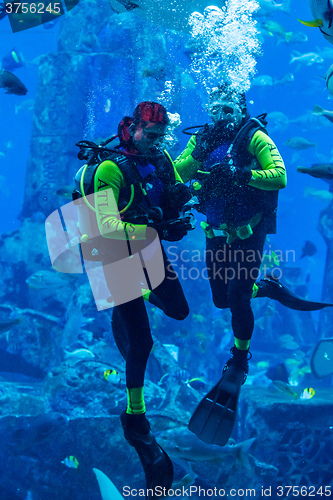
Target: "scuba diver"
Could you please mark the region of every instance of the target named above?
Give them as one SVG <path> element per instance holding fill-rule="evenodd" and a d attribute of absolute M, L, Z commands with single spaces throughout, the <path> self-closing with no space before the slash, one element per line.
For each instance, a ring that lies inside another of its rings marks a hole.
<path fill-rule="evenodd" d="M 158 235 L 160 240 L 179 241 L 193 228 L 189 217 L 180 215 L 181 210 L 191 196 L 189 188 L 183 183 L 167 152 L 162 150 L 162 143 L 169 121 L 166 109 L 158 103 L 147 101 L 139 104 L 135 109 L 132 117 L 124 117 L 118 127 L 119 145 L 112 150 L 84 141 L 78 144 L 81 148 L 81 158 L 89 159 L 90 152 L 98 151 L 87 163 L 92 165 L 91 173 L 84 182 L 88 187 L 86 194 L 93 193 L 98 226 L 101 236 L 98 248 L 107 285 L 112 297 L 120 284 L 108 267 L 110 261 L 117 262 L 122 251 L 124 238 L 126 246 L 139 249 Z M 170 489 L 173 481 L 173 467 L 170 458 L 158 444 L 151 430 L 147 418 L 143 391 L 146 366 L 153 342 L 144 299 L 162 309 L 170 317 L 180 320 L 187 318 L 189 310 L 180 282 L 174 278 L 174 272 L 162 246 L 165 279 L 153 290 L 142 290 L 142 294 L 133 300 L 113 306 L 112 328 L 115 341 L 126 363 L 127 409 L 120 415 L 126 441 L 137 451 L 145 473 L 147 489 L 159 487 Z M 138 284 L 141 293 L 141 284 L 139 280 Z"/>
<path fill-rule="evenodd" d="M 207 109 L 213 123 L 202 126 L 196 134 L 192 135 L 184 151 L 175 161 L 175 165 L 184 182 L 192 181 L 192 189 L 198 197 L 199 211 L 206 214 L 207 221 L 200 223 L 206 235 L 206 265 L 213 301 L 217 308 L 230 308 L 234 343 L 231 349 L 231 357 L 223 368 L 222 377 L 197 407 L 189 423 L 189 429 L 205 442 L 224 446 L 228 440 L 233 428 L 241 386 L 246 380 L 249 368 L 248 361 L 252 356 L 249 350 L 254 326 L 254 317 L 251 305 L 251 297 L 270 297 L 293 309 L 304 310 L 319 309 L 329 304 L 306 301 L 294 295 L 278 281 L 269 276 L 257 282 L 266 235 L 270 233 L 276 233 L 276 216 L 279 190 L 286 187 L 286 171 L 284 163 L 275 144 L 267 134 L 265 114 L 251 119 L 247 109 L 245 95 L 233 92 L 228 83 L 224 83 L 210 93 Z"/>

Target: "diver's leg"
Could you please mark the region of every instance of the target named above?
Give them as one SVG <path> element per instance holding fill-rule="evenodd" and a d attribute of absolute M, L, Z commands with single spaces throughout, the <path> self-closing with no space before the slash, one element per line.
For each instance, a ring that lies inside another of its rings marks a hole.
<path fill-rule="evenodd" d="M 250 238 L 243 240 L 238 239 L 230 246 L 231 248 L 233 275 L 228 284 L 228 293 L 229 305 L 232 316 L 232 327 L 235 339 L 232 361 L 244 366 L 245 373 L 248 371 L 247 355 L 254 327 L 254 317 L 251 304 L 253 286 L 259 274 L 262 254 L 266 236 L 264 224 L 260 224 L 254 229 L 253 234 Z"/>
<path fill-rule="evenodd" d="M 177 274 L 166 255 L 164 248 L 162 247 L 165 271 L 165 277 L 162 283 L 149 293 L 147 293 L 145 298 L 149 300 L 149 302 L 162 310 L 168 316 L 174 319 L 181 320 L 185 319 L 189 313 L 189 307 L 179 280 Z"/>
<path fill-rule="evenodd" d="M 229 307 L 228 300 L 228 283 L 226 279 L 226 271 L 228 267 L 228 246 L 226 243 L 226 238 L 220 237 L 214 238 L 206 238 L 206 263 L 207 273 L 212 294 L 213 303 L 217 308 L 224 309 Z"/>

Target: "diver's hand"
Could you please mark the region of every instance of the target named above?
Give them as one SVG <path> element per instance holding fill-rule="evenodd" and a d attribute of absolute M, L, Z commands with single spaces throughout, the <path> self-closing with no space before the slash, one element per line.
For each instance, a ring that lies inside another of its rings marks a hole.
<path fill-rule="evenodd" d="M 247 185 L 250 181 L 252 177 L 252 173 L 249 168 L 241 167 L 237 167 L 233 165 L 221 163 L 212 166 L 209 177 L 210 185 L 221 188 L 221 187 L 230 188 L 236 186 L 241 188 Z"/>
<path fill-rule="evenodd" d="M 189 231 L 195 228 L 192 226 L 190 217 L 185 217 L 169 221 L 163 222 L 155 224 L 152 224 L 147 227 L 147 234 L 150 233 L 149 229 L 155 229 L 159 236 L 160 240 L 164 240 L 172 242 L 178 241 L 182 239 Z"/>
<path fill-rule="evenodd" d="M 194 149 L 191 154 L 193 158 L 197 161 L 205 162 L 209 155 L 209 154 L 222 144 L 225 137 L 226 125 L 226 121 L 219 121 L 211 125 L 206 124 L 203 129 L 199 131 L 196 135 L 196 145 Z"/>

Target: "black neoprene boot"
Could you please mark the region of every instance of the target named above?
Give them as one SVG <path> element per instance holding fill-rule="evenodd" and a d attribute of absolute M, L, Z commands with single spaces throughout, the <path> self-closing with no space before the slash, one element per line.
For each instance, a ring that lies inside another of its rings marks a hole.
<path fill-rule="evenodd" d="M 233 346 L 230 351 L 232 355 L 230 359 L 226 363 L 223 369 L 223 374 L 233 366 L 233 371 L 237 372 L 242 371 L 243 373 L 243 380 L 242 384 L 244 384 L 248 375 L 249 367 L 248 361 L 252 358 L 252 354 L 247 350 L 246 351 L 240 350 L 235 346 Z"/>
<path fill-rule="evenodd" d="M 145 473 L 147 490 L 152 490 L 147 493 L 146 498 L 160 498 L 167 495 L 168 490 L 171 488 L 173 480 L 173 466 L 169 457 L 163 449 L 158 444 L 150 428 L 149 422 L 144 415 L 141 415 L 142 418 L 136 420 L 138 425 L 134 424 L 136 415 L 129 415 L 124 411 L 120 416 L 125 438 L 130 445 L 134 447 L 139 457 Z M 160 492 L 161 488 L 165 488 L 163 496 Z M 155 492 L 155 487 L 161 487 Z"/>

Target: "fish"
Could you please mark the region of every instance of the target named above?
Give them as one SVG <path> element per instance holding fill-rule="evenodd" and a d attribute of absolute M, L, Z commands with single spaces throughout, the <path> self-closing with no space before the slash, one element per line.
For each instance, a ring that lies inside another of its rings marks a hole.
<path fill-rule="evenodd" d="M 170 457 L 172 459 L 178 459 L 193 462 L 203 462 L 201 461 L 218 462 L 228 460 L 232 457 L 242 460 L 242 455 L 248 452 L 256 438 L 252 438 L 238 444 L 232 445 L 226 445 L 222 447 L 205 443 L 199 439 L 185 427 L 181 426 L 163 431 L 158 436 L 158 442 Z"/>
<path fill-rule="evenodd" d="M 31 418 L 31 422 L 15 430 L 13 434 L 13 439 L 16 441 L 20 441 L 24 446 L 33 445 L 41 442 L 47 438 L 50 434 L 62 429 L 66 426 L 69 420 L 67 416 L 59 412 L 50 412 L 48 413 L 39 415 Z"/>
<path fill-rule="evenodd" d="M 165 81 L 167 78 L 168 72 L 164 65 L 154 67 L 150 68 L 144 68 L 142 72 L 142 76 L 143 78 L 147 78 L 151 77 L 155 79 L 157 81 Z"/>
<path fill-rule="evenodd" d="M 7 70 L 11 70 L 24 66 L 25 62 L 22 53 L 20 53 L 14 48 L 2 57 L 2 68 Z"/>
<path fill-rule="evenodd" d="M 79 467 L 79 463 L 76 457 L 74 456 L 69 456 L 62 460 L 61 463 L 70 468 L 72 468 L 76 469 Z"/>
<path fill-rule="evenodd" d="M 286 34 L 285 28 L 279 23 L 275 21 L 269 20 L 267 20 L 262 22 L 261 23 L 260 25 L 262 29 L 264 29 L 269 35 L 273 36 L 275 35 L 282 38 L 285 38 Z"/>
<path fill-rule="evenodd" d="M 83 360 L 92 359 L 96 357 L 90 350 L 81 348 L 83 349 L 77 349 L 71 352 L 64 349 L 63 352 L 64 350 L 65 359 L 75 362 L 78 362 Z"/>
<path fill-rule="evenodd" d="M 297 51 L 293 51 L 291 54 L 291 59 L 289 63 L 290 64 L 294 64 L 292 63 L 297 62 L 301 64 L 305 64 L 306 66 L 310 66 L 314 64 L 319 64 L 324 62 L 324 60 L 319 54 L 314 52 L 304 53 L 303 54 Z"/>
<path fill-rule="evenodd" d="M 72 200 L 73 186 L 71 185 L 66 185 L 62 186 L 55 191 L 55 194 L 60 197 L 65 199 L 69 199 Z"/>
<path fill-rule="evenodd" d="M 25 86 L 17 76 L 10 72 L 4 69 L 0 69 L 0 87 L 6 90 L 5 94 L 25 95 L 28 91 Z"/>
<path fill-rule="evenodd" d="M 272 382 L 272 387 L 278 391 L 283 393 L 293 398 L 294 399 L 298 399 L 298 393 L 294 390 L 292 386 L 287 383 L 280 380 L 275 380 L 273 381 Z"/>
<path fill-rule="evenodd" d="M 316 246 L 311 241 L 307 240 L 303 246 L 302 248 L 302 252 L 301 259 L 307 256 L 313 256 L 315 253 L 316 255 L 317 250 Z"/>
<path fill-rule="evenodd" d="M 254 14 L 256 17 L 263 16 L 272 16 L 279 12 L 280 12 L 288 14 L 290 13 L 291 0 L 286 0 L 283 2 L 278 4 L 273 0 L 259 0 L 259 7 L 258 11 Z"/>
<path fill-rule="evenodd" d="M 299 43 L 304 43 L 308 41 L 308 37 L 305 33 L 298 31 L 294 32 L 290 32 L 286 33 L 284 38 L 280 37 L 277 42 L 277 46 L 278 45 L 282 43 L 286 43 L 287 45 L 291 45 Z"/>
<path fill-rule="evenodd" d="M 278 111 L 274 111 L 272 112 L 267 114 L 267 120 L 269 124 L 273 123 L 272 127 L 270 124 L 270 130 L 279 131 L 284 131 L 287 127 L 289 124 L 289 118 L 282 112 Z"/>
<path fill-rule="evenodd" d="M 24 318 L 18 317 L 16 318 L 3 321 L 0 321 L 0 334 L 4 333 L 11 329 L 14 326 L 21 323 L 23 319 Z M 1 367 L 0 365 L 0 369 L 1 371 Z"/>
<path fill-rule="evenodd" d="M 203 12 L 205 8 L 212 5 L 212 0 L 181 0 L 170 0 L 166 3 L 165 0 L 109 0 L 110 7 L 114 12 L 119 13 L 129 11 L 135 15 L 140 16 L 144 21 L 154 23 L 172 30 L 184 32 L 190 32 L 191 28 L 188 22 L 190 15 L 196 11 Z M 219 0 L 219 9 L 226 4 L 226 0 Z"/>
<path fill-rule="evenodd" d="M 307 388 L 305 389 L 304 389 L 299 397 L 302 400 L 308 400 L 312 398 L 315 394 L 315 390 L 312 388 Z"/>
<path fill-rule="evenodd" d="M 187 386 L 192 387 L 192 388 L 197 390 L 204 389 L 207 385 L 206 381 L 203 379 L 199 377 L 198 377 L 188 380 L 188 382 L 186 384 Z"/>
<path fill-rule="evenodd" d="M 124 500 L 124 498 L 116 487 L 110 479 L 103 472 L 96 468 L 93 468 L 93 472 L 95 473 L 99 486 L 102 500 Z M 128 488 L 130 491 L 130 488 L 125 486 L 123 489 Z M 128 494 L 132 496 L 129 490 Z"/>
<path fill-rule="evenodd" d="M 327 71 L 325 75 L 325 78 L 326 86 L 331 96 L 333 96 L 333 78 L 332 80 L 333 72 L 333 64 L 332 64 Z"/>
<path fill-rule="evenodd" d="M 278 79 L 274 80 L 274 85 L 282 85 L 291 83 L 295 81 L 295 78 L 293 74 L 289 72 L 290 73 L 286 73 L 281 79 Z"/>
<path fill-rule="evenodd" d="M 333 163 L 317 163 L 319 164 L 314 164 L 310 167 L 300 167 L 302 166 L 297 167 L 297 172 L 304 173 L 311 175 L 313 177 L 318 178 L 322 178 L 328 180 L 333 180 Z"/>
<path fill-rule="evenodd" d="M 52 293 L 52 289 L 56 289 L 68 286 L 75 281 L 74 277 L 64 273 L 58 273 L 54 271 L 42 270 L 34 273 L 29 277 L 26 281 L 29 287 L 39 290 L 50 290 Z"/>
<path fill-rule="evenodd" d="M 253 87 L 259 86 L 262 87 L 273 86 L 273 77 L 269 75 L 260 75 L 253 79 L 252 84 Z"/>
<path fill-rule="evenodd" d="M 326 110 L 322 107 L 318 105 L 314 105 L 313 114 L 321 116 L 323 116 L 333 123 L 333 111 Z"/>
<path fill-rule="evenodd" d="M 333 193 L 330 192 L 326 190 L 315 190 L 315 189 L 311 187 L 307 187 L 305 190 L 305 196 L 309 196 L 308 195 L 312 196 L 325 203 L 329 203 L 332 201 L 333 197 Z"/>
<path fill-rule="evenodd" d="M 15 106 L 15 114 L 17 114 L 20 112 L 30 112 L 34 110 L 35 100 L 33 99 L 24 99 L 20 104 L 16 105 Z"/>
<path fill-rule="evenodd" d="M 310 8 L 314 19 L 309 21 L 305 21 L 298 19 L 298 21 L 305 25 L 309 27 L 318 27 L 320 31 L 328 42 L 333 43 L 333 27 L 332 23 L 333 19 L 333 0 L 310 0 Z"/>
<path fill-rule="evenodd" d="M 317 146 L 316 145 L 315 143 L 312 143 L 306 139 L 301 137 L 293 137 L 289 139 L 284 143 L 284 144 L 293 149 L 299 150 L 306 149 L 313 147 Z"/>
<path fill-rule="evenodd" d="M 108 369 L 106 370 L 105 370 L 103 375 L 105 380 L 111 383 L 116 384 L 120 383 L 121 381 L 120 373 L 113 369 Z"/>
<path fill-rule="evenodd" d="M 190 373 L 186 370 L 179 370 L 172 373 L 167 373 L 163 375 L 158 383 L 158 385 L 162 386 L 171 381 L 176 382 L 181 382 L 188 383 L 188 382 L 190 378 Z"/>

